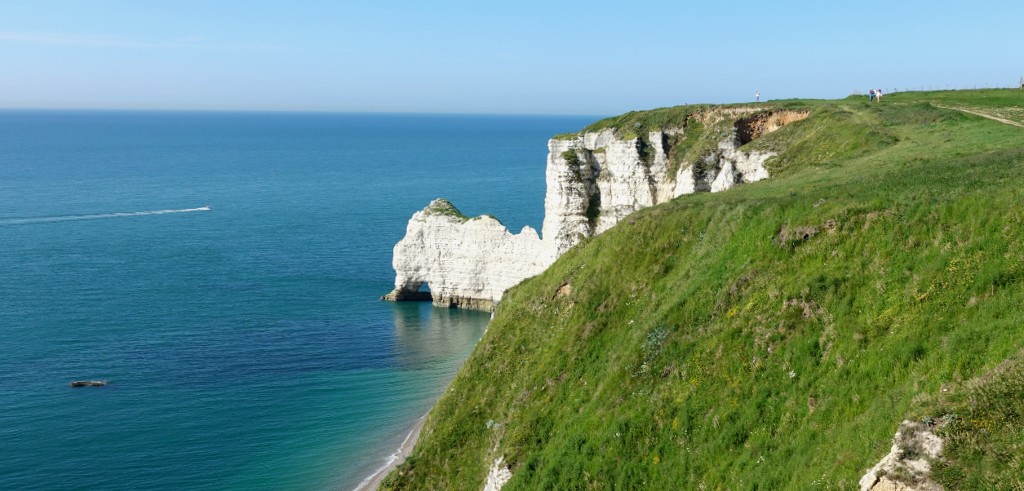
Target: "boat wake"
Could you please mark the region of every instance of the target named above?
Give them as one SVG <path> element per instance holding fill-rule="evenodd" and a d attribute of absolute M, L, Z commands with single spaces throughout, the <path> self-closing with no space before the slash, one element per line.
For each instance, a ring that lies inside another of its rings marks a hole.
<path fill-rule="evenodd" d="M 37 217 L 15 218 L 0 218 L 0 226 L 22 225 L 27 224 L 91 220 L 144 216 L 195 212 L 212 211 L 209 205 L 200 207 L 183 209 L 151 210 L 147 211 L 123 212 L 99 214 L 69 215 Z"/>

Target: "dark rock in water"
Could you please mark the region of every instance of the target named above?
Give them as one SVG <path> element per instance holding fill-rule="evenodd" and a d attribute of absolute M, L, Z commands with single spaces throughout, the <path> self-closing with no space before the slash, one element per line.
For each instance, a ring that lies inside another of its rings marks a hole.
<path fill-rule="evenodd" d="M 394 302 L 407 301 L 432 301 L 432 294 L 428 291 L 407 290 L 401 289 L 396 289 L 391 292 L 380 297 L 381 300 Z"/>
<path fill-rule="evenodd" d="M 106 386 L 108 382 L 107 381 L 93 380 L 83 380 L 81 381 L 73 381 L 69 384 L 71 388 L 72 387 L 99 387 Z"/>

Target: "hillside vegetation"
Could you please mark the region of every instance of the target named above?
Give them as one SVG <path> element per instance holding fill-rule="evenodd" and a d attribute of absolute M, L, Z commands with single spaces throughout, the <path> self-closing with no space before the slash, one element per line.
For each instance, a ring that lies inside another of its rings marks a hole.
<path fill-rule="evenodd" d="M 430 416 L 412 456 L 385 480 L 384 489 L 480 489 L 494 460 L 502 456 L 513 474 L 504 489 L 855 489 L 862 474 L 887 453 L 902 419 L 943 421 L 935 431 L 949 441 L 933 478 L 950 489 L 1022 489 L 1023 485 L 1024 370 L 1020 357 L 1024 342 L 1024 129 L 944 107 L 1013 115 L 1024 109 L 1024 92 L 1012 90 L 888 94 L 882 104 L 869 104 L 865 96 L 836 101 L 780 101 L 762 107 L 809 110 L 811 115 L 747 145 L 780 153 L 769 162 L 774 178 L 721 193 L 688 195 L 634 214 L 609 231 L 574 247 L 543 274 L 509 290 L 481 342 Z M 631 113 L 595 125 L 636 131 L 670 122 L 693 107 Z"/>

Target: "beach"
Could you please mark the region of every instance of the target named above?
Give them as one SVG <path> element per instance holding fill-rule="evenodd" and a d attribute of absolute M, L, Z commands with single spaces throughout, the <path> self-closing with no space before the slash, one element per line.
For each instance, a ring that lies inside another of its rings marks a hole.
<path fill-rule="evenodd" d="M 372 491 L 377 489 L 385 477 L 405 460 L 411 453 L 417 441 L 426 419 L 426 414 L 417 420 L 398 449 L 393 454 L 389 456 L 385 464 L 373 474 L 362 481 L 355 489 L 355 491 Z"/>

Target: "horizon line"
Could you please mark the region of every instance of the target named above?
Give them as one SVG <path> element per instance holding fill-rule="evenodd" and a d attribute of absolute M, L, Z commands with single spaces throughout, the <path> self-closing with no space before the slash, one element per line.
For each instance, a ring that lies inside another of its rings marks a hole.
<path fill-rule="evenodd" d="M 0 112 L 102 112 L 125 113 L 203 113 L 268 114 L 318 114 L 327 115 L 331 114 L 370 115 L 402 115 L 411 116 L 415 115 L 430 116 L 539 116 L 562 117 L 608 117 L 611 115 L 599 114 L 569 113 L 538 113 L 526 112 L 522 113 L 512 112 L 505 113 L 497 112 L 444 112 L 422 111 L 385 111 L 333 110 L 301 109 L 209 109 L 187 108 L 86 108 L 74 107 L 62 108 L 40 107 L 0 107 Z"/>
<path fill-rule="evenodd" d="M 706 102 L 681 102 L 674 104 L 628 109 L 623 112 L 602 114 L 596 113 L 513 112 L 471 111 L 451 111 L 381 110 L 295 109 L 249 108 L 190 108 L 128 107 L 20 107 L 0 106 L 0 112 L 105 112 L 128 113 L 196 113 L 301 114 L 354 114 L 377 115 L 466 116 L 538 116 L 561 117 L 591 117 L 604 118 L 627 112 L 642 111 L 690 105 L 708 105 L 723 106 L 778 102 L 797 99 L 820 100 L 842 100 L 858 93 L 852 90 L 848 95 L 829 98 L 782 97 L 757 101 Z M 919 88 L 895 89 L 893 93 L 920 92 L 946 92 L 982 90 L 1017 90 L 1018 86 L 944 87 L 923 86 Z"/>

